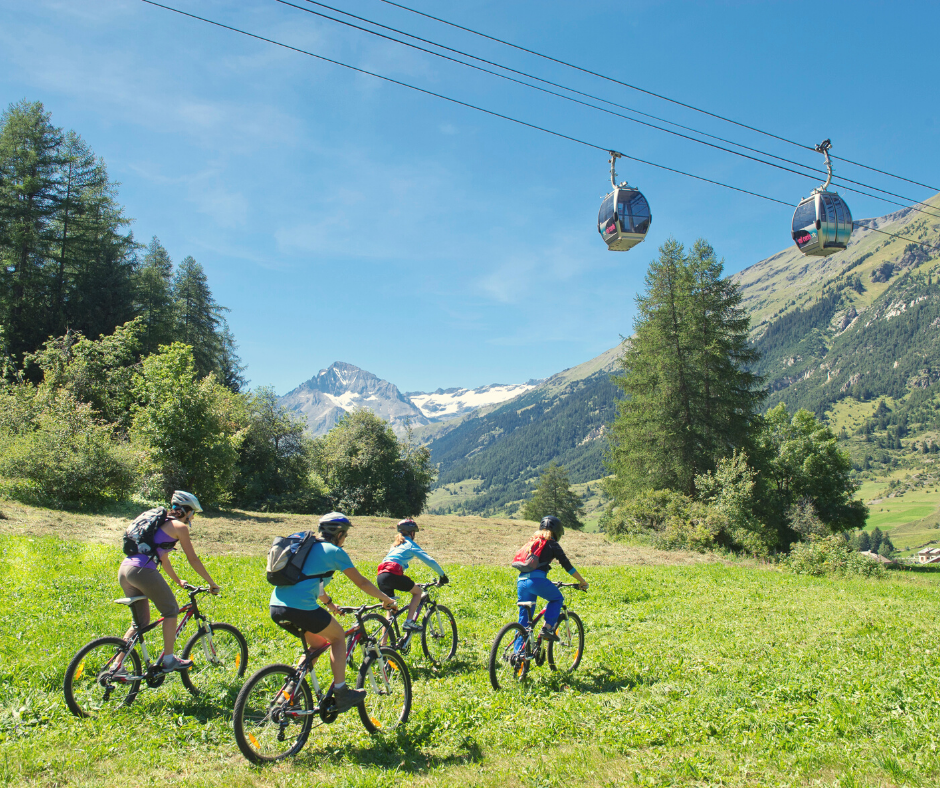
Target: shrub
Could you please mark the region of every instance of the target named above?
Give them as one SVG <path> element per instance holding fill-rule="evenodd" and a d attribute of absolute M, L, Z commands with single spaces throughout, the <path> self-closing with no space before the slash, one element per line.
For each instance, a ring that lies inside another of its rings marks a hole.
<path fill-rule="evenodd" d="M 75 399 L 73 395 L 64 390 L 35 389 L 22 385 L 1 395 L 0 408 L 4 415 L 0 419 L 0 475 L 6 492 L 14 497 L 39 500 L 57 505 L 72 505 L 124 499 L 133 491 L 137 483 L 140 454 L 127 443 L 115 437 L 113 427 L 96 419 L 92 407 Z"/>
<path fill-rule="evenodd" d="M 855 551 L 847 540 L 841 534 L 823 537 L 811 537 L 809 541 L 797 543 L 793 547 L 789 555 L 784 561 L 784 565 L 794 573 L 814 576 L 855 574 L 867 577 L 885 577 L 886 571 L 883 565 L 866 557 Z"/>
<path fill-rule="evenodd" d="M 627 535 L 654 534 L 664 531 L 668 520 L 681 514 L 690 504 L 692 500 L 683 494 L 668 490 L 646 490 L 620 506 L 610 506 L 601 518 L 600 527 L 608 536 L 616 538 Z"/>

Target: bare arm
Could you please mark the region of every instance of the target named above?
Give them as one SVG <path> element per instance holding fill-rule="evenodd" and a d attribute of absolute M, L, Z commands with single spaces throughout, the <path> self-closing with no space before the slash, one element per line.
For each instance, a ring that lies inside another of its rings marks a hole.
<path fill-rule="evenodd" d="M 355 585 L 364 592 L 375 598 L 380 600 L 386 608 L 397 608 L 396 602 L 381 591 L 370 581 L 363 576 L 358 570 L 354 568 L 343 570 L 343 574 Z"/>
<path fill-rule="evenodd" d="M 170 579 L 182 588 L 183 584 L 179 578 L 172 566 L 169 553 L 160 560 L 160 565 Z"/>
<path fill-rule="evenodd" d="M 589 586 L 588 582 L 585 580 L 577 570 L 575 570 L 570 574 L 580 583 L 580 587 L 582 591 L 586 591 Z"/>
<path fill-rule="evenodd" d="M 181 548 L 186 556 L 189 563 L 193 570 L 198 574 L 209 584 L 211 593 L 218 593 L 219 587 L 206 569 L 197 555 L 191 541 L 189 525 L 177 520 L 173 520 L 173 527 Z"/>

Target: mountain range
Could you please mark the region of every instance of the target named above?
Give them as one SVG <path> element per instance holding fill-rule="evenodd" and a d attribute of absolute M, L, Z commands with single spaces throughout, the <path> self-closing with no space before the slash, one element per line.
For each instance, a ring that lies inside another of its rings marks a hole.
<path fill-rule="evenodd" d="M 733 275 L 751 318 L 752 340 L 762 356 L 755 370 L 764 376 L 769 392 L 768 407 L 783 401 L 792 411 L 803 406 L 824 417 L 843 400 L 870 402 L 880 397 L 899 399 L 914 389 L 933 389 L 940 379 L 940 198 L 939 194 L 920 206 L 856 224 L 847 250 L 826 258 L 808 258 L 792 246 Z M 417 438 L 428 445 L 439 468 L 438 486 L 455 490 L 471 484 L 473 491 L 447 510 L 480 514 L 513 513 L 546 463 L 555 460 L 566 466 L 572 482 L 589 482 L 604 476 L 605 430 L 616 414 L 617 389 L 610 380 L 621 351 L 619 344 L 596 358 L 545 379 L 524 384 L 401 394 L 395 386 L 351 365 L 336 363 L 283 398 L 284 403 L 306 415 L 312 432 L 324 433 L 346 409 L 358 405 L 373 409 L 399 429 L 409 421 Z"/>

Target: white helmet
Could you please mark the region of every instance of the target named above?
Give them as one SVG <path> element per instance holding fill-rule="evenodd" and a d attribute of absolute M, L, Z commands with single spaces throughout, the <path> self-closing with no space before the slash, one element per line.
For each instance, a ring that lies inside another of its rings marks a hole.
<path fill-rule="evenodd" d="M 181 507 L 187 507 L 201 514 L 203 510 L 196 496 L 186 491 L 176 490 L 173 494 L 171 500 L 171 505 Z"/>

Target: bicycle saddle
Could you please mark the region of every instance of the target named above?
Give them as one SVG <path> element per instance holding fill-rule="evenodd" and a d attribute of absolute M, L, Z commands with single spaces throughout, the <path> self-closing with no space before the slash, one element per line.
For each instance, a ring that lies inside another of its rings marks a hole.
<path fill-rule="evenodd" d="M 139 601 L 148 599 L 146 596 L 136 596 L 132 597 L 126 597 L 114 600 L 115 603 L 129 606 Z"/>

